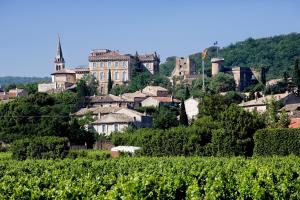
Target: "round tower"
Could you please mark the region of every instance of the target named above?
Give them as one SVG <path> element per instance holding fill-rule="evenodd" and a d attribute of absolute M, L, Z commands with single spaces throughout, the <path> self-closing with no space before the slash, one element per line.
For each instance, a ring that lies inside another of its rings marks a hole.
<path fill-rule="evenodd" d="M 212 76 L 213 76 L 219 73 L 220 72 L 222 72 L 224 67 L 224 58 L 213 58 L 211 59 L 212 67 Z"/>

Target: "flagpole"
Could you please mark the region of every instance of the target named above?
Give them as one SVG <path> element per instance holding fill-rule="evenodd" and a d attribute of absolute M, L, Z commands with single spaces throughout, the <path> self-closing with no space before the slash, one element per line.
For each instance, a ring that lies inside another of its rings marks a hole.
<path fill-rule="evenodd" d="M 205 87 L 204 74 L 204 59 L 202 59 L 202 89 L 204 93 L 205 91 Z"/>

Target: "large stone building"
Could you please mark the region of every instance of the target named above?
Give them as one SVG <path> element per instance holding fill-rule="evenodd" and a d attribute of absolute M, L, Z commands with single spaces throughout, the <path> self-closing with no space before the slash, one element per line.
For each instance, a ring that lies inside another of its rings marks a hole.
<path fill-rule="evenodd" d="M 133 65 L 135 61 L 136 57 L 129 54 L 123 54 L 118 51 L 114 51 L 107 49 L 96 49 L 91 52 L 89 58 L 89 72 L 95 76 L 99 83 L 99 92 L 106 95 L 108 87 L 108 81 L 109 73 L 111 73 L 111 77 L 114 86 L 121 85 L 126 85 L 131 80 L 132 76 Z M 141 63 L 150 73 L 155 74 L 159 73 L 159 65 L 160 59 L 156 52 L 153 54 L 146 54 L 138 56 L 138 58 Z"/>
<path fill-rule="evenodd" d="M 261 71 L 257 70 L 247 67 L 241 67 L 237 66 L 227 67 L 224 66 L 224 58 L 212 58 L 211 61 L 212 66 L 211 67 L 212 76 L 214 76 L 221 72 L 226 73 L 233 75 L 236 84 L 237 90 L 242 90 L 250 86 L 250 85 L 258 83 L 258 82 L 265 73 L 264 67 Z"/>

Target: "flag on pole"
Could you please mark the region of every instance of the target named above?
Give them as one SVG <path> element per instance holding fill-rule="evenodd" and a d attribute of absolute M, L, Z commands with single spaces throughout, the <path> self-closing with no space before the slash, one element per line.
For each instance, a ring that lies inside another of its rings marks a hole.
<path fill-rule="evenodd" d="M 201 57 L 202 55 L 202 60 L 204 60 L 206 58 L 207 54 L 207 49 L 204 49 L 202 52 Z"/>

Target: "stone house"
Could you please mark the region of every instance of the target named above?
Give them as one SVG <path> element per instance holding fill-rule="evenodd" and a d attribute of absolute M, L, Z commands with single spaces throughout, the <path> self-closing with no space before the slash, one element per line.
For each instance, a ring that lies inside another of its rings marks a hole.
<path fill-rule="evenodd" d="M 272 100 L 273 98 L 277 101 L 282 101 L 284 105 L 289 98 L 293 96 L 293 94 L 291 93 L 286 92 L 286 93 L 271 95 L 266 96 L 245 102 L 240 103 L 239 106 L 243 108 L 248 111 L 252 111 L 265 112 L 267 109 L 267 102 Z"/>
<path fill-rule="evenodd" d="M 127 109 L 128 108 L 123 108 L 116 112 L 105 115 L 100 118 L 96 120 L 89 126 L 89 130 L 97 132 L 99 134 L 103 134 L 109 136 L 113 132 L 122 131 L 128 127 L 131 126 L 138 127 L 136 128 L 151 127 L 152 125 L 152 117 L 146 115 L 133 110 Z"/>

